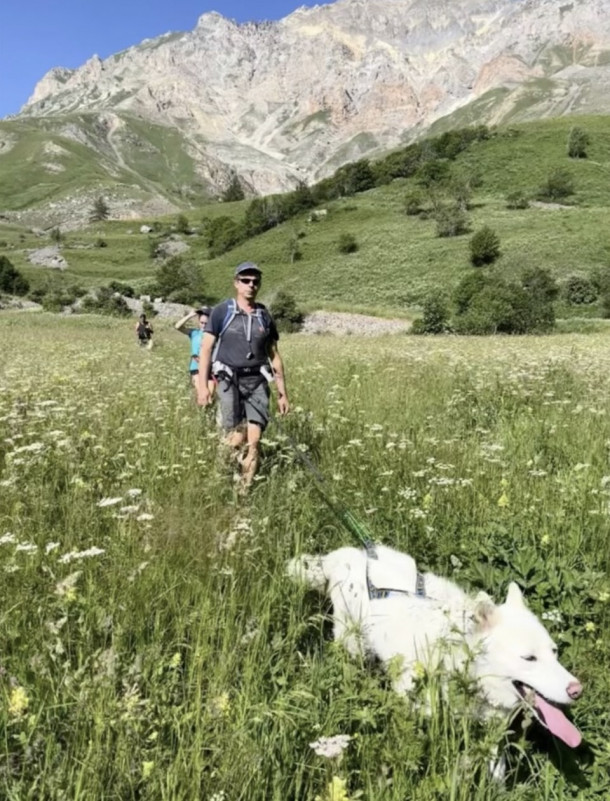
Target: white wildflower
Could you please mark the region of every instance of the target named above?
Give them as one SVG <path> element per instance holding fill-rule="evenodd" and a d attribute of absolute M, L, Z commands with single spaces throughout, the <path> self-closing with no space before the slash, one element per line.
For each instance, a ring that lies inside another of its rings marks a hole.
<path fill-rule="evenodd" d="M 35 544 L 29 543 L 21 543 L 16 546 L 16 552 L 20 552 L 31 553 L 35 552 L 39 549 Z"/>
<path fill-rule="evenodd" d="M 348 746 L 352 738 L 348 735 L 336 735 L 331 737 L 323 737 L 309 744 L 316 754 L 316 755 L 331 759 L 337 758 L 341 756 Z"/>
<path fill-rule="evenodd" d="M 9 532 L 7 532 L 1 537 L 0 538 L 0 545 L 11 544 L 15 543 L 17 541 L 15 535 Z"/>
<path fill-rule="evenodd" d="M 60 563 L 65 564 L 79 559 L 88 558 L 104 554 L 106 550 L 93 546 L 88 549 L 78 552 L 74 551 L 64 554 L 59 560 Z"/>
<path fill-rule="evenodd" d="M 145 522 L 150 521 L 154 519 L 154 515 L 147 513 L 142 513 L 135 518 L 139 522 Z"/>
<path fill-rule="evenodd" d="M 121 497 L 106 497 L 102 499 L 97 503 L 97 507 L 103 508 L 112 506 L 122 502 L 123 498 Z"/>

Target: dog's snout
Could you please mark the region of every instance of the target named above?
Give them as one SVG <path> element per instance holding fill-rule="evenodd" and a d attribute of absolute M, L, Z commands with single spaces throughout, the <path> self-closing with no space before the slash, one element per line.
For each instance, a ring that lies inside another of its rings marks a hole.
<path fill-rule="evenodd" d="M 581 684 L 577 681 L 573 681 L 568 684 L 567 689 L 567 693 L 569 697 L 573 700 L 577 699 L 581 696 L 583 689 Z"/>

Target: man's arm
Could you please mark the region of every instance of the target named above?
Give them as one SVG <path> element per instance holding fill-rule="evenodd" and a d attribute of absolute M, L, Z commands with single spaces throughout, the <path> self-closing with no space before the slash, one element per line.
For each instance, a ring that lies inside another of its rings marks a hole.
<path fill-rule="evenodd" d="M 197 315 L 197 312 L 194 310 L 192 310 L 180 320 L 175 324 L 175 329 L 183 333 L 187 334 L 188 333 L 182 330 L 188 321 Z"/>
<path fill-rule="evenodd" d="M 211 364 L 212 352 L 217 338 L 215 335 L 206 332 L 202 338 L 199 357 L 198 390 L 198 405 L 205 406 L 210 403 L 211 398 L 208 386 L 208 380 Z"/>
<path fill-rule="evenodd" d="M 269 356 L 277 387 L 278 393 L 278 409 L 281 415 L 287 414 L 290 407 L 286 389 L 286 385 L 284 371 L 284 365 L 276 341 L 273 341 L 269 347 Z"/>

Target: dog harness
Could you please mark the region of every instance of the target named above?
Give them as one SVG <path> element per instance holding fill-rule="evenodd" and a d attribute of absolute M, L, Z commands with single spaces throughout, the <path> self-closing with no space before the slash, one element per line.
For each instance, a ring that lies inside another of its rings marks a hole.
<path fill-rule="evenodd" d="M 378 588 L 372 582 L 369 575 L 368 562 L 369 559 L 378 560 L 378 555 L 374 543 L 368 540 L 365 547 L 367 557 L 366 580 L 369 600 L 386 599 L 396 595 L 405 595 L 422 599 L 427 599 L 424 575 L 418 571 L 416 575 L 416 587 L 414 593 L 406 590 L 393 589 L 387 588 Z"/>

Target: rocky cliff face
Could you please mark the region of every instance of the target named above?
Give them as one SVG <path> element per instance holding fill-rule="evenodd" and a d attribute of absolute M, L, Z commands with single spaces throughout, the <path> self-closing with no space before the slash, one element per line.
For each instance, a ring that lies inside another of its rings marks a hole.
<path fill-rule="evenodd" d="M 339 0 L 328 5 L 300 9 L 279 22 L 239 25 L 215 13 L 203 14 L 193 31 L 151 39 L 102 61 L 95 55 L 78 70 L 54 69 L 41 80 L 20 116 L 29 118 L 88 113 L 134 117 L 178 130 L 201 177 L 218 188 L 233 169 L 257 192 L 271 192 L 290 187 L 300 178 L 310 181 L 327 174 L 343 162 L 400 144 L 443 117 L 453 115 L 502 88 L 497 101 L 481 104 L 486 121 L 578 111 L 610 111 L 610 0 L 433 0 Z"/>

